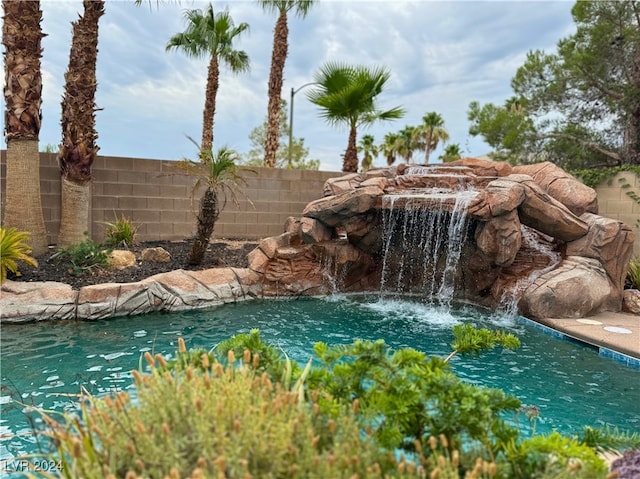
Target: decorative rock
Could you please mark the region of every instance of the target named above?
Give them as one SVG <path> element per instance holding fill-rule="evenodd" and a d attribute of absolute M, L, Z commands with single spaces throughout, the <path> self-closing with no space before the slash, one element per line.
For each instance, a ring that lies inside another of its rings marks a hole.
<path fill-rule="evenodd" d="M 635 289 L 624 290 L 622 307 L 622 311 L 637 315 L 640 315 L 640 291 Z"/>
<path fill-rule="evenodd" d="M 546 318 L 582 318 L 602 312 L 612 292 L 608 276 L 598 260 L 573 256 L 566 258 L 558 268 L 539 277 L 523 294 L 519 303 L 520 311 L 526 316 L 539 319 Z"/>
<path fill-rule="evenodd" d="M 0 307 L 1 314 L 0 319 L 3 323 L 17 323 L 47 320 L 76 319 L 76 306 L 78 298 L 78 291 L 72 289 L 71 285 L 55 282 L 16 282 L 7 279 L 1 286 Z"/>
<path fill-rule="evenodd" d="M 130 251 L 124 250 L 114 250 L 108 255 L 108 260 L 109 266 L 118 269 L 125 269 L 134 266 L 136 263 L 136 258 L 134 253 Z"/>
<path fill-rule="evenodd" d="M 516 210 L 512 210 L 507 213 L 500 216 L 493 217 L 487 222 L 479 227 L 476 233 L 476 241 L 478 248 L 492 264 L 499 266 L 508 266 L 512 264 L 521 246 L 522 240 L 521 227 Z"/>
<path fill-rule="evenodd" d="M 319 221 L 308 217 L 302 217 L 300 220 L 300 235 L 304 243 L 316 243 L 329 240 L 332 236 L 332 230 Z"/>
<path fill-rule="evenodd" d="M 461 166 L 470 166 L 478 176 L 494 176 L 499 177 L 506 176 L 512 173 L 512 168 L 510 164 L 505 162 L 498 162 L 476 158 L 470 158 L 468 157 L 446 164 L 452 166 L 458 165 Z"/>
<path fill-rule="evenodd" d="M 383 191 L 379 188 L 375 186 L 369 186 L 360 188 L 335 196 L 330 196 L 310 202 L 303 212 L 303 216 L 314 218 L 319 220 L 329 227 L 334 227 L 358 214 L 364 213 L 372 209 L 376 203 L 376 198 L 383 195 Z"/>
<path fill-rule="evenodd" d="M 598 211 L 597 198 L 595 190 L 585 185 L 577 179 L 554 164 L 549 162 L 544 162 L 528 165 L 522 165 L 513 167 L 513 173 L 529 175 L 544 191 L 564 205 L 577 216 L 581 216 L 584 212 L 597 213 Z"/>
<path fill-rule="evenodd" d="M 142 261 L 155 262 L 163 263 L 171 261 L 171 257 L 170 253 L 161 247 L 156 247 L 152 248 L 147 248 L 143 249 L 141 253 L 141 257 Z"/>

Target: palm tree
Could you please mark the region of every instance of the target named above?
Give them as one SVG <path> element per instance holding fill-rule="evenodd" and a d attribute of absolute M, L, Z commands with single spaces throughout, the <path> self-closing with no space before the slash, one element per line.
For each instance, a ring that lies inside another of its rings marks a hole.
<path fill-rule="evenodd" d="M 369 68 L 362 66 L 352 66 L 331 62 L 324 65 L 314 77 L 316 86 L 306 94 L 308 99 L 322 109 L 321 116 L 331 124 L 347 123 L 349 130 L 349 138 L 343 161 L 343 172 L 357 172 L 358 167 L 357 150 L 357 127 L 362 126 L 368 126 L 379 120 L 392 120 L 400 118 L 405 114 L 404 109 L 397 107 L 387 110 L 378 110 L 375 99 L 382 91 L 390 76 L 390 72 L 384 68 Z"/>
<path fill-rule="evenodd" d="M 274 30 L 272 57 L 268 88 L 269 101 L 268 106 L 267 136 L 265 146 L 264 166 L 273 168 L 276 164 L 276 157 L 279 145 L 279 120 L 281 109 L 281 93 L 283 81 L 283 73 L 288 51 L 288 33 L 287 12 L 294 10 L 297 16 L 305 18 L 313 4 L 315 0 L 257 0 L 263 9 L 274 12 L 278 15 Z"/>
<path fill-rule="evenodd" d="M 456 143 L 457 144 L 451 144 L 445 147 L 444 152 L 439 158 L 445 163 L 455 161 L 461 158 L 462 154 L 460 145 Z"/>
<path fill-rule="evenodd" d="M 419 138 L 417 134 L 417 127 L 407 125 L 403 129 L 398 132 L 396 142 L 395 148 L 397 155 L 398 155 L 405 159 L 408 164 L 411 164 L 413 159 L 413 152 L 418 149 L 420 149 L 420 145 Z"/>
<path fill-rule="evenodd" d="M 201 187 L 206 188 L 200 200 L 199 209 L 197 216 L 197 233 L 188 257 L 188 264 L 193 265 L 198 265 L 202 263 L 211 236 L 220 213 L 224 208 L 229 196 L 237 203 L 237 194 L 241 186 L 246 186 L 246 182 L 242 176 L 243 172 L 252 170 L 238 166 L 240 155 L 235 151 L 226 147 L 222 147 L 214 155 L 212 150 L 204 150 L 199 147 L 199 161 L 184 159 L 176 165 L 179 170 L 195 178 L 193 190 L 194 195 Z M 196 141 L 190 140 L 197 146 Z"/>
<path fill-rule="evenodd" d="M 383 155 L 386 159 L 388 167 L 390 166 L 395 162 L 397 155 L 397 149 L 399 134 L 397 133 L 387 133 L 384 137 L 384 141 L 379 147 Z"/>
<path fill-rule="evenodd" d="M 72 40 L 68 70 L 65 75 L 65 93 L 62 103 L 62 141 L 58 157 L 62 180 L 62 196 L 60 230 L 58 241 L 58 246 L 66 246 L 81 243 L 89 226 L 89 210 L 91 167 L 99 149 L 96 144 L 97 134 L 95 127 L 95 94 L 97 86 L 96 72 L 99 18 L 104 14 L 104 0 L 84 0 L 84 15 L 79 18 L 77 22 L 72 22 Z"/>
<path fill-rule="evenodd" d="M 375 138 L 371 134 L 366 134 L 361 137 L 360 143 L 357 149 L 359 152 L 363 152 L 363 156 L 361 164 L 361 168 L 362 172 L 365 172 L 371 168 L 373 163 L 373 159 L 379 155 L 379 147 L 375 143 Z"/>
<path fill-rule="evenodd" d="M 44 36 L 41 27 L 42 13 L 39 0 L 3 0 L 2 5 L 4 10 L 2 42 L 5 48 L 4 54 L 5 82 L 4 92 L 5 100 L 5 123 L 4 130 L 7 143 L 6 164 L 6 194 L 4 218 L 5 225 L 30 234 L 30 244 L 33 256 L 38 257 L 47 251 L 47 241 L 40 192 L 39 153 L 38 145 L 42 116 L 41 112 L 42 94 L 41 56 L 42 52 L 41 41 Z"/>
<path fill-rule="evenodd" d="M 423 116 L 422 119 L 423 123 L 417 127 L 416 135 L 421 139 L 422 145 L 420 149 L 424 149 L 425 153 L 425 164 L 429 164 L 429 158 L 432 151 L 436 149 L 440 142 L 446 143 L 449 139 L 449 133 L 444 127 L 444 121 L 441 115 L 436 112 L 430 112 Z"/>
<path fill-rule="evenodd" d="M 173 35 L 166 46 L 166 50 L 179 49 L 191 57 L 199 58 L 206 57 L 210 58 L 208 69 L 204 110 L 201 149 L 207 152 L 212 150 L 213 144 L 213 131 L 217 91 L 219 87 L 219 70 L 221 62 L 227 65 L 234 74 L 249 70 L 249 58 L 245 51 L 233 49 L 233 41 L 249 29 L 249 25 L 245 22 L 235 26 L 234 22 L 227 10 L 214 14 L 212 5 L 210 3 L 205 12 L 198 9 L 185 11 L 185 18 L 188 24 L 184 32 Z"/>

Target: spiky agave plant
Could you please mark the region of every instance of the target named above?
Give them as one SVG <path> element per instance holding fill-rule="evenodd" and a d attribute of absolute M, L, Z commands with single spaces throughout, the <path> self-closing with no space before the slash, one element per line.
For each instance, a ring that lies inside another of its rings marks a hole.
<path fill-rule="evenodd" d="M 35 267 L 38 266 L 37 260 L 31 256 L 32 249 L 29 244 L 30 236 L 29 232 L 19 231 L 15 228 L 6 229 L 3 225 L 0 229 L 0 284 L 5 282 L 8 270 L 20 276 L 18 269 L 18 261 L 22 261 Z"/>

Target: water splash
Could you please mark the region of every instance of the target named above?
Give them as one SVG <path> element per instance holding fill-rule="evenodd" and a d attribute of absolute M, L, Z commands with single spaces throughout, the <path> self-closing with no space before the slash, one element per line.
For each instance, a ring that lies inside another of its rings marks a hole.
<path fill-rule="evenodd" d="M 439 189 L 437 190 L 412 190 L 400 194 L 384 195 L 383 200 L 383 260 L 381 286 L 381 293 L 396 293 L 419 292 L 427 298 L 436 298 L 441 301 L 450 301 L 454 296 L 460 256 L 467 236 L 468 224 L 467 208 L 470 202 L 478 192 L 470 191 L 457 192 L 452 190 Z"/>

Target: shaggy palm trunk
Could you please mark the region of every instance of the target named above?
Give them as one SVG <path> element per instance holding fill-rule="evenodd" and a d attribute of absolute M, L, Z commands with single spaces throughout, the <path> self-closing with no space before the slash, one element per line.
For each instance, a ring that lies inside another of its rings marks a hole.
<path fill-rule="evenodd" d="M 200 208 L 197 217 L 197 231 L 195 239 L 189 254 L 188 261 L 189 265 L 198 265 L 202 263 L 207 248 L 217 220 L 219 215 L 218 200 L 216 191 L 212 188 L 208 187 L 203 196 L 200 202 Z"/>
<path fill-rule="evenodd" d="M 4 95 L 5 99 L 5 138 L 7 145 L 6 195 L 4 217 L 4 225 L 29 233 L 33 256 L 40 256 L 47 251 L 47 243 L 40 191 L 40 168 L 38 145 L 41 122 L 42 82 L 40 57 L 42 52 L 41 41 L 44 35 L 41 29 L 42 14 L 39 1 L 30 1 L 4 0 L 2 4 L 4 9 L 2 43 L 4 47 L 5 79 Z"/>
<path fill-rule="evenodd" d="M 347 148 L 344 155 L 343 164 L 343 172 L 357 172 L 358 168 L 357 149 L 356 143 L 357 137 L 356 128 L 352 127 L 350 131 Z"/>
<path fill-rule="evenodd" d="M 46 253 L 47 249 L 46 233 L 40 192 L 38 140 L 14 139 L 7 142 L 6 165 L 6 183 L 5 188 L 6 196 L 4 218 L 4 226 L 13 227 L 20 231 L 28 232 L 30 236 L 29 243 L 32 249 L 32 256 L 37 257 Z"/>
<path fill-rule="evenodd" d="M 73 30 L 69 64 L 65 77 L 65 95 L 62 102 L 62 143 L 59 155 L 60 172 L 63 178 L 62 187 L 61 219 L 58 246 L 67 246 L 80 243 L 86 240 L 84 233 L 89 230 L 89 220 L 91 167 L 99 149 L 96 145 L 97 134 L 95 128 L 95 93 L 97 88 L 96 71 L 99 18 L 104 14 L 104 0 L 84 0 L 84 15 L 76 22 L 72 22 Z"/>
<path fill-rule="evenodd" d="M 274 168 L 276 164 L 276 157 L 279 145 L 279 132 L 281 107 L 281 93 L 283 81 L 283 73 L 286 59 L 288 52 L 288 29 L 286 12 L 282 12 L 277 20 L 274 31 L 273 48 L 268 90 L 269 99 L 268 108 L 267 135 L 265 143 L 265 152 L 264 167 Z"/>
<path fill-rule="evenodd" d="M 205 99 L 205 104 L 203 112 L 203 125 L 201 150 L 206 151 L 212 151 L 214 136 L 213 132 L 216 101 L 217 92 L 219 87 L 219 65 L 217 56 L 213 55 L 209 63 Z"/>

